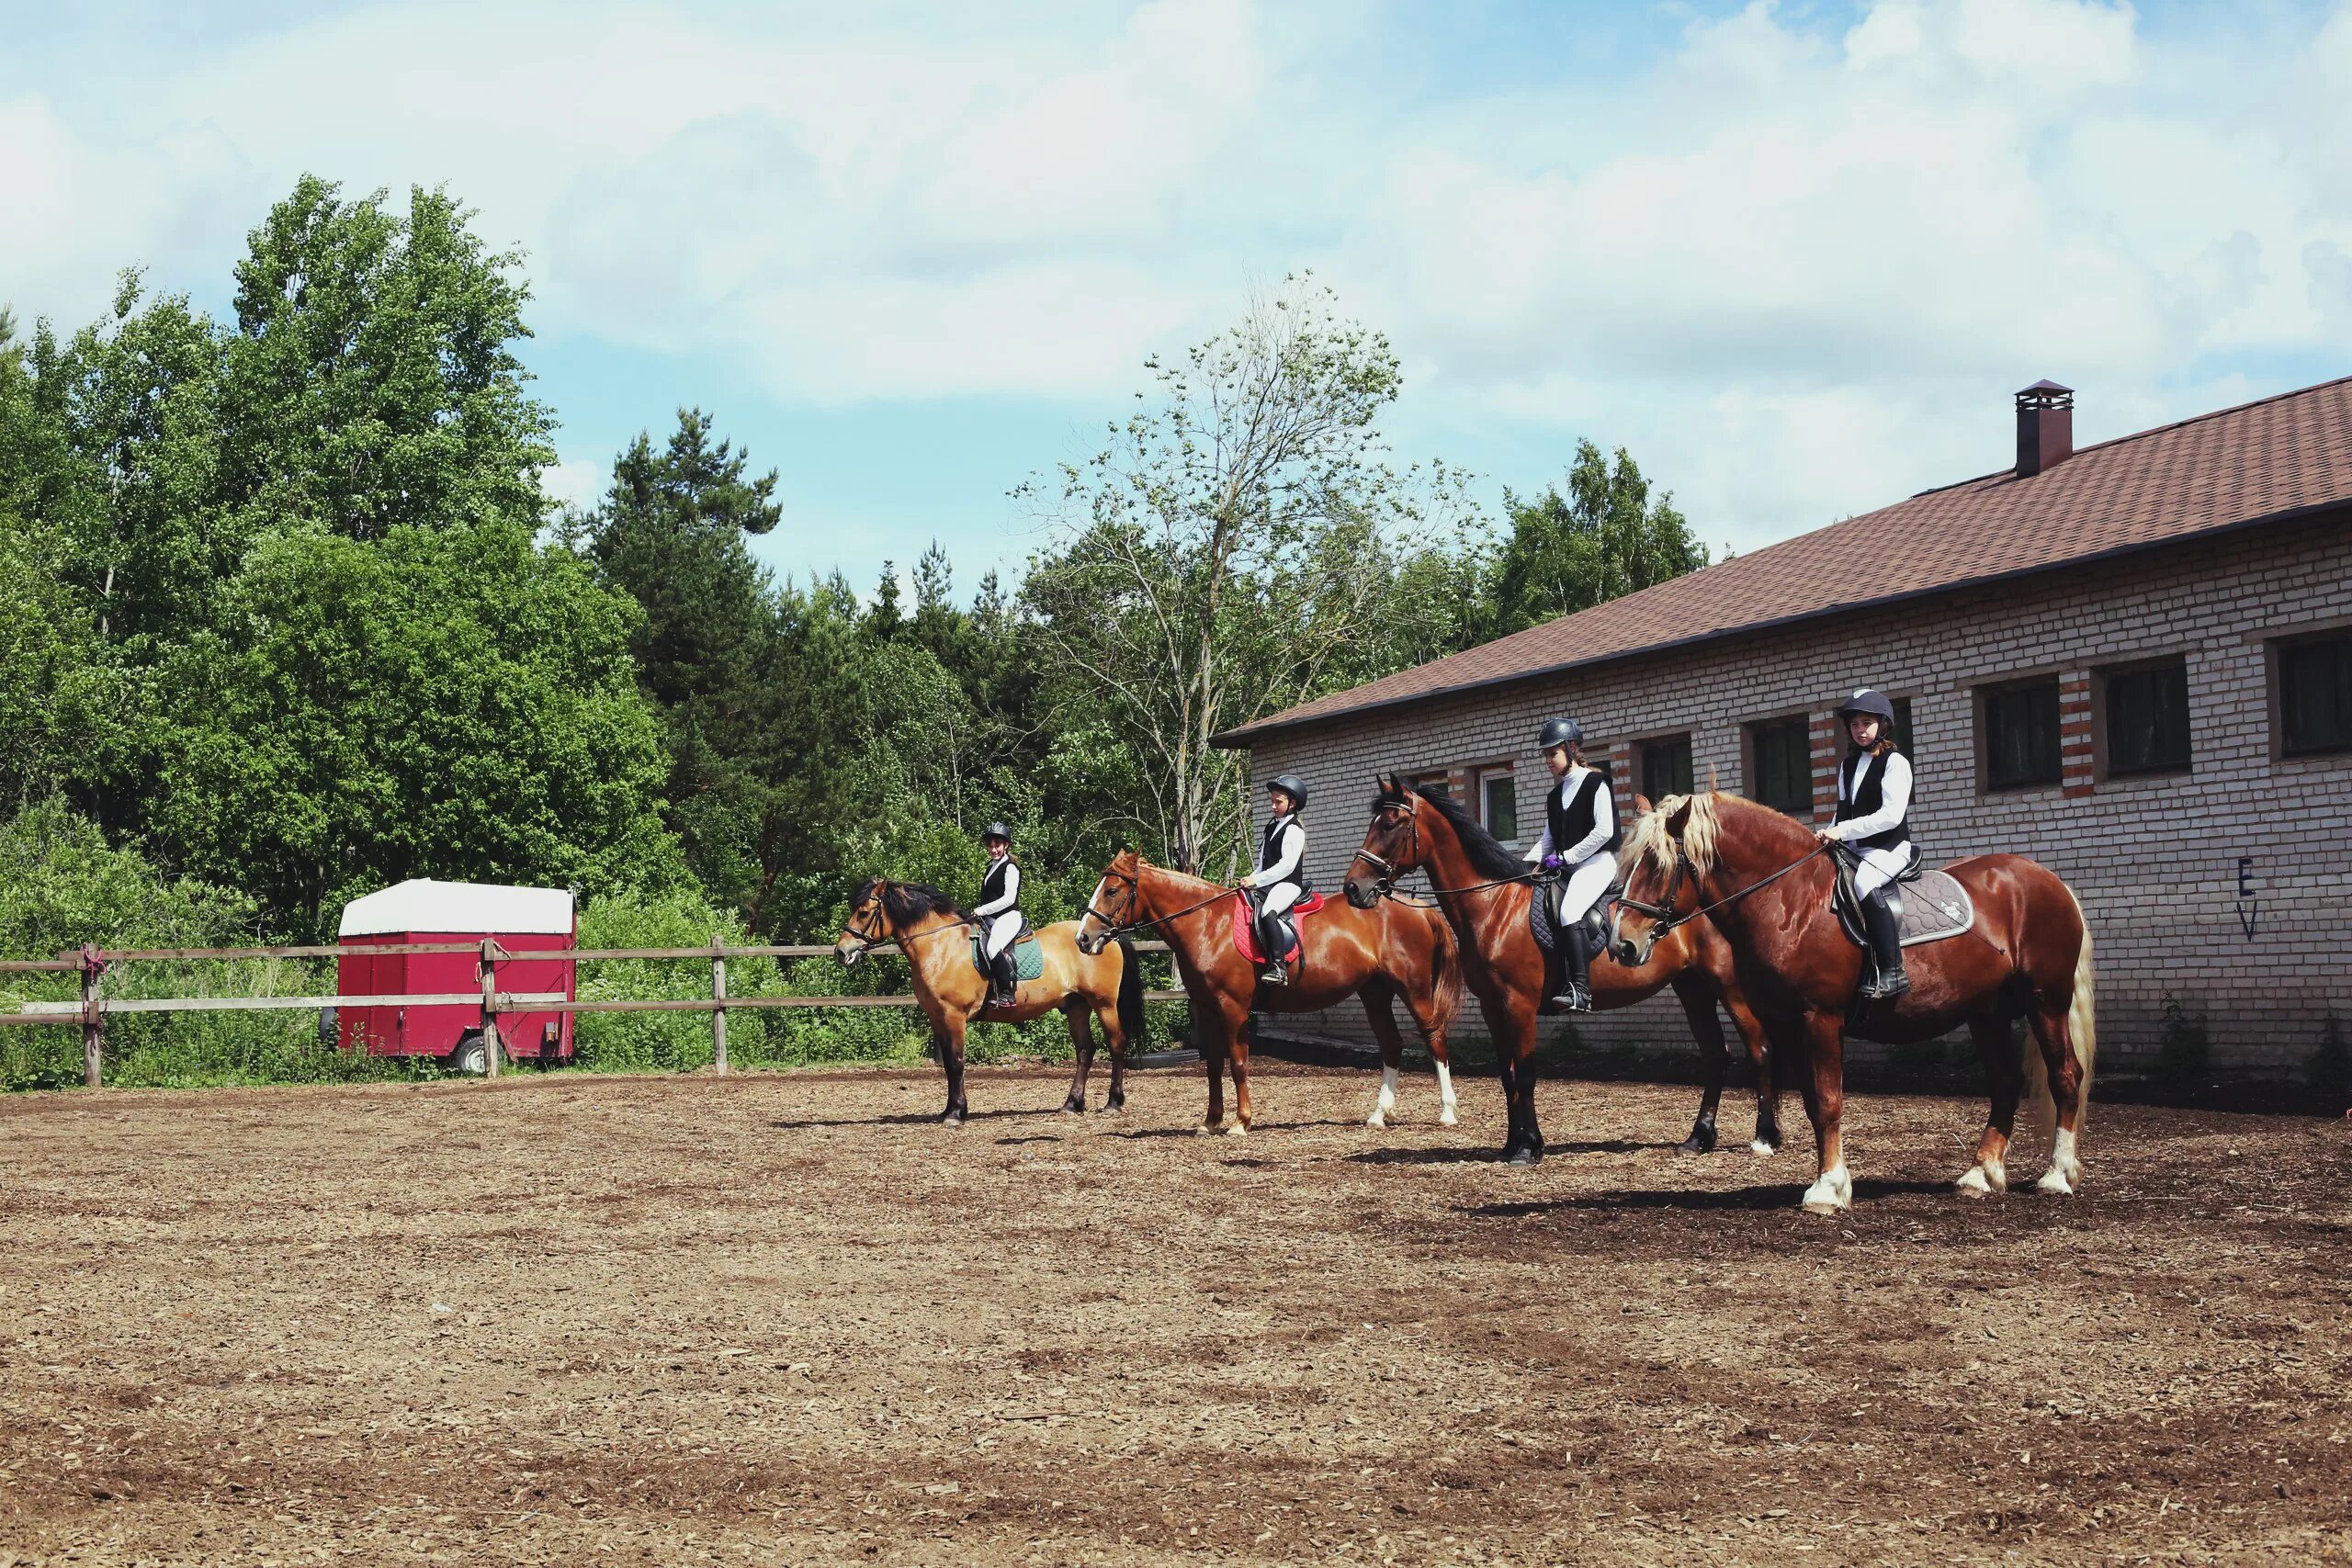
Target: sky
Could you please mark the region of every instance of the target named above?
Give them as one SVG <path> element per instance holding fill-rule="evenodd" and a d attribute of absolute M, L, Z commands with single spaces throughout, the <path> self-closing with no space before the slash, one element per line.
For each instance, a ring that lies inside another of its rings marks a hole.
<path fill-rule="evenodd" d="M 968 592 L 984 567 L 1018 568 L 1046 538 L 1009 492 L 1028 475 L 1086 454 L 1147 381 L 1142 361 L 1212 335 L 1288 274 L 1309 268 L 1397 350 L 1407 387 L 1384 428 L 1400 463 L 1436 457 L 1474 471 L 1487 506 L 1558 478 L 1581 438 L 1628 449 L 1713 546 L 1747 550 L 2013 460 L 2012 391 L 2046 376 L 2076 389 L 2078 445 L 2352 372 L 2352 3 L 2126 6 L 2101 0 L 1897 0 L 1783 5 L 1155 0 L 1146 5 L 438 4 L 0 4 L 0 304 L 71 327 L 98 315 L 122 266 L 224 315 L 245 233 L 306 170 L 362 192 L 446 184 L 492 244 L 525 252 L 536 389 L 560 419 L 552 495 L 593 501 L 623 444 L 695 404 L 778 479 L 786 520 L 756 547 L 783 574 L 846 570 L 862 588 L 939 539 Z"/>

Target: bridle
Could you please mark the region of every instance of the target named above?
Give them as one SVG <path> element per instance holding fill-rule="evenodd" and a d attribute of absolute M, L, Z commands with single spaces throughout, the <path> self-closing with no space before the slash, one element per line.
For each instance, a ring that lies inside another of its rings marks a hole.
<path fill-rule="evenodd" d="M 857 939 L 857 946 L 843 958 L 860 958 L 876 948 L 895 944 L 904 953 L 912 942 L 971 926 L 974 922 L 967 918 L 923 931 L 912 933 L 893 933 L 883 929 L 885 918 L 878 892 L 864 905 L 870 921 L 861 924 L 858 910 L 854 909 L 844 928 L 848 934 Z"/>
<path fill-rule="evenodd" d="M 1432 897 L 1462 896 L 1524 883 L 1532 884 L 1557 880 L 1557 874 L 1534 867 L 1526 873 L 1487 880 L 1460 887 L 1430 887 Z M 1374 884 L 1380 897 L 1400 897 L 1393 884 L 1408 868 L 1370 850 L 1360 848 L 1350 866 L 1359 860 L 1373 865 L 1378 874 Z M 1406 861 L 1417 868 L 1422 860 L 1417 806 L 1410 800 L 1383 801 L 1376 808 L 1376 814 L 1394 810 L 1403 814 L 1410 829 L 1409 847 L 1404 852 Z"/>
<path fill-rule="evenodd" d="M 1125 872 L 1108 867 L 1102 880 L 1104 885 L 1115 879 L 1125 884 L 1127 890 L 1127 920 L 1115 920 L 1091 899 L 1083 914 L 1102 923 L 1102 941 L 1108 942 L 1146 927 L 1160 925 L 1187 916 L 1234 895 L 1238 889 L 1221 886 L 1201 900 L 1174 911 L 1140 919 L 1134 919 L 1140 908 L 1140 872 Z"/>
<path fill-rule="evenodd" d="M 1697 906 L 1690 913 L 1678 915 L 1672 911 L 1686 875 L 1696 887 L 1699 876 L 1681 839 L 1668 836 L 1676 850 L 1676 863 L 1662 902 L 1655 903 L 1639 900 L 1622 889 L 1616 900 L 1621 910 L 1628 908 L 1652 918 L 1652 945 L 1679 927 L 1715 909 L 1723 908 L 1783 878 L 1828 850 L 1829 843 L 1819 843 L 1795 861 L 1720 899 Z"/>

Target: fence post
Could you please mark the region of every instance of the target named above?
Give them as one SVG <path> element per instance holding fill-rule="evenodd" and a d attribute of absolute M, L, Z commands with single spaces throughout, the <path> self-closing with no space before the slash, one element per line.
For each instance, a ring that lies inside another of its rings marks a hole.
<path fill-rule="evenodd" d="M 80 952 L 82 1020 L 85 1084 L 88 1089 L 101 1088 L 104 1047 L 104 1026 L 98 994 L 98 982 L 103 967 L 96 945 L 85 943 Z"/>
<path fill-rule="evenodd" d="M 499 950 L 494 939 L 485 937 L 482 941 L 480 965 L 481 998 L 481 1034 L 485 1051 L 485 1069 L 487 1077 L 495 1078 L 500 1075 L 502 1046 L 495 1008 L 496 997 L 495 962 Z"/>
<path fill-rule="evenodd" d="M 721 936 L 715 934 L 712 940 L 712 978 L 714 1007 L 712 1013 L 712 1025 L 714 1046 L 714 1072 L 719 1076 L 728 1072 L 727 1014 L 725 1004 L 728 996 L 726 970 Z"/>

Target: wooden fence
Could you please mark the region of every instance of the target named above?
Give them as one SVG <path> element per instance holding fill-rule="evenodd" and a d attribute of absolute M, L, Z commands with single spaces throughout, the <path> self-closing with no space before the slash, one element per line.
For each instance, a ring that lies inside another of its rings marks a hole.
<path fill-rule="evenodd" d="M 685 948 L 509 951 L 488 938 L 477 943 L 424 943 L 159 950 L 102 950 L 90 945 L 51 960 L 0 960 L 0 974 L 77 974 L 80 980 L 80 1000 L 23 1003 L 19 1011 L 0 1013 L 0 1026 L 78 1026 L 83 1033 L 85 1085 L 99 1088 L 103 1079 L 105 1020 L 108 1015 L 229 1010 L 303 1010 L 379 1006 L 479 1006 L 488 1077 L 498 1077 L 503 1052 L 498 1020 L 502 1014 L 527 1011 L 571 1013 L 710 1010 L 716 1073 L 728 1071 L 726 1018 L 730 1010 L 808 1007 L 902 1007 L 917 1005 L 912 996 L 729 996 L 725 967 L 729 959 L 820 957 L 835 952 L 831 945 L 773 945 Z M 480 991 L 443 994 L 112 998 L 102 996 L 99 983 L 107 967 L 127 964 L 458 953 L 478 955 Z M 495 979 L 500 963 L 548 960 L 583 962 L 630 960 L 709 963 L 709 997 L 579 1001 L 560 993 L 500 991 Z M 1147 1001 L 1182 1000 L 1182 990 L 1147 990 Z M 1148 940 L 1131 944 L 1136 952 L 1165 953 L 1166 943 Z M 879 944 L 866 951 L 878 955 L 899 953 L 896 944 Z"/>

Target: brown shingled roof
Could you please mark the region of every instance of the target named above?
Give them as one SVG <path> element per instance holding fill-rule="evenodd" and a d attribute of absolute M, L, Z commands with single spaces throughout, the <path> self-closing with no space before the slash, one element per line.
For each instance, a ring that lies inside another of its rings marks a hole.
<path fill-rule="evenodd" d="M 1238 727 L 1216 739 L 1236 745 L 1272 730 L 1473 688 L 1566 671 L 1865 606 L 2012 577 L 2352 502 L 2352 377 L 2078 449 L 2070 458 L 2029 479 L 2005 470 L 1918 495 L 1532 628 Z"/>

